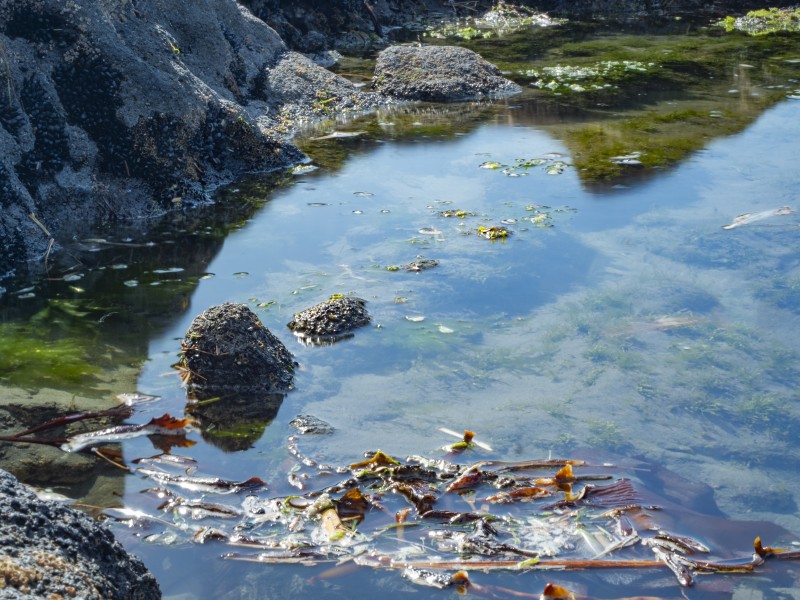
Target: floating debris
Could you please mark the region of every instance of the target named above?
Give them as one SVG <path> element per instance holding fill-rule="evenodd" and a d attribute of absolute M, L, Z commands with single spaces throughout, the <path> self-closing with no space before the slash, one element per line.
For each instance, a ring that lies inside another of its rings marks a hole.
<path fill-rule="evenodd" d="M 466 430 L 461 434 L 448 428 L 441 427 L 437 430 L 444 433 L 458 438 L 462 438 L 462 441 L 445 447 L 448 451 L 471 448 L 474 445 L 491 452 L 493 450 L 489 445 L 474 438 L 474 432 Z"/>
<path fill-rule="evenodd" d="M 522 158 L 518 159 L 512 164 L 505 164 L 493 161 L 487 161 L 478 166 L 485 169 L 499 170 L 508 177 L 517 177 L 529 175 L 529 170 L 534 167 L 541 167 L 546 174 L 553 175 L 557 175 L 563 173 L 566 168 L 571 165 L 561 160 L 562 155 L 558 153 L 550 153 L 542 157 L 527 159 Z"/>
<path fill-rule="evenodd" d="M 159 417 L 151 419 L 148 423 L 135 425 L 121 425 L 70 437 L 68 441 L 61 445 L 61 449 L 66 452 L 77 452 L 90 446 L 98 446 L 111 443 L 115 443 L 141 436 L 154 434 L 177 435 L 185 435 L 185 426 L 195 420 L 190 418 L 178 419 L 166 414 Z"/>
<path fill-rule="evenodd" d="M 319 167 L 309 164 L 307 165 L 298 165 L 292 168 L 290 173 L 293 175 L 301 175 L 309 173 L 318 169 Z"/>
<path fill-rule="evenodd" d="M 154 269 L 151 273 L 158 274 L 169 274 L 182 272 L 186 269 L 179 267 L 173 267 L 169 268 Z"/>
<path fill-rule="evenodd" d="M 767 210 L 756 213 L 747 213 L 737 216 L 730 224 L 722 226 L 722 229 L 728 230 L 762 220 L 775 216 L 784 216 L 792 214 L 793 210 L 787 206 L 778 208 Z"/>
<path fill-rule="evenodd" d="M 477 230 L 478 235 L 487 239 L 494 241 L 499 239 L 504 240 L 514 232 L 504 227 L 496 226 L 487 227 L 479 226 Z"/>
<path fill-rule="evenodd" d="M 263 489 L 267 486 L 264 481 L 257 477 L 253 477 L 241 482 L 236 482 L 214 477 L 209 477 L 178 475 L 137 467 L 136 472 L 149 477 L 161 483 L 176 486 L 187 490 L 201 493 L 226 494 L 238 493 L 244 491 L 254 491 Z"/>
<path fill-rule="evenodd" d="M 437 229 L 434 227 L 425 227 L 418 229 L 419 233 L 426 235 L 437 236 L 442 235 L 442 231 Z"/>
<path fill-rule="evenodd" d="M 637 166 L 642 165 L 641 156 L 641 152 L 637 151 L 624 155 L 610 157 L 609 160 L 611 163 L 620 165 Z"/>
<path fill-rule="evenodd" d="M 160 396 L 149 395 L 136 392 L 132 393 L 122 393 L 113 397 L 122 404 L 127 406 L 131 406 L 153 402 L 160 399 Z"/>
<path fill-rule="evenodd" d="M 680 586 L 692 586 L 696 574 L 752 573 L 768 559 L 800 560 L 800 551 L 766 547 L 756 538 L 751 552 L 715 558 L 712 547 L 684 534 L 677 535 L 664 528 L 664 523 L 683 522 L 674 505 L 642 501 L 645 494 L 614 465 L 587 465 L 584 461 L 553 458 L 513 462 L 486 460 L 460 465 L 445 459 L 414 456 L 401 460 L 379 450 L 365 453 L 364 459 L 336 468 L 306 458 L 297 448 L 297 436 L 289 437 L 289 454 L 298 462 L 288 468 L 290 491 L 271 498 L 262 494 L 266 483 L 256 476 L 239 482 L 138 467 L 136 472 L 167 487 L 156 492 L 164 501 L 157 510 L 168 511 L 185 520 L 179 524 L 129 507 L 107 511 L 130 526 L 167 528 L 146 537 L 150 542 L 163 544 L 220 542 L 244 549 L 224 558 L 266 564 L 340 565 L 347 562 L 382 570 L 395 570 L 414 583 L 441 588 L 454 585 L 488 597 L 525 597 L 564 600 L 577 598 L 573 592 L 548 582 L 540 596 L 472 582 L 469 574 L 493 571 L 664 569 L 672 572 Z M 462 453 L 479 446 L 491 451 L 467 429 L 461 434 L 443 427 L 441 432 L 462 438 L 444 450 Z M 205 494 L 248 494 L 240 504 L 209 502 Z M 730 522 L 720 517 L 697 515 L 696 522 L 717 530 Z M 163 462 L 158 466 L 185 470 L 185 462 Z M 187 489 L 197 497 L 178 496 L 171 488 Z M 207 527 L 192 524 L 199 519 L 210 522 Z M 314 577 L 321 578 L 335 573 L 327 570 Z M 275 480 L 287 482 L 284 473 Z M 330 481 L 338 473 L 342 479 Z"/>
<path fill-rule="evenodd" d="M 470 216 L 475 216 L 475 213 L 464 210 L 444 210 L 439 213 L 441 217 L 449 218 L 453 218 L 464 219 Z"/>
<path fill-rule="evenodd" d="M 337 139 L 350 139 L 366 135 L 367 131 L 357 131 L 351 132 L 337 131 L 333 131 L 332 133 L 325 135 L 317 137 L 311 138 L 311 141 L 319 141 Z"/>

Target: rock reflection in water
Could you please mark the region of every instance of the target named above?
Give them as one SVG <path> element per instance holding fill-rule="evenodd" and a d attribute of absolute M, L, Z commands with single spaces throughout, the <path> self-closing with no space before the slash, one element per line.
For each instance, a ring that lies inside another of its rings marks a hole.
<path fill-rule="evenodd" d="M 276 393 L 254 392 L 214 396 L 207 392 L 195 390 L 190 396 L 186 411 L 196 419 L 203 439 L 226 452 L 242 451 L 251 448 L 256 441 L 260 439 L 266 428 L 277 416 L 286 394 Z"/>

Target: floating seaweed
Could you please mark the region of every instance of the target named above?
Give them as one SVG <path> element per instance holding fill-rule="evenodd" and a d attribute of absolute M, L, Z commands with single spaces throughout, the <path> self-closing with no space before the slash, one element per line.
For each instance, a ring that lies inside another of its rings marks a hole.
<path fill-rule="evenodd" d="M 477 231 L 478 235 L 492 241 L 501 240 L 505 241 L 506 238 L 514 232 L 502 226 L 492 226 L 488 227 L 482 226 L 478 226 Z"/>
<path fill-rule="evenodd" d="M 787 206 L 777 208 L 754 213 L 746 213 L 735 217 L 731 223 L 723 226 L 722 229 L 728 230 L 762 220 L 775 216 L 784 216 L 792 214 L 792 209 Z"/>
<path fill-rule="evenodd" d="M 296 435 L 289 438 L 289 455 L 298 461 L 289 471 L 304 484 L 299 493 L 265 497 L 265 482 L 255 477 L 239 482 L 185 474 L 185 461 L 157 461 L 162 470 L 138 468 L 136 472 L 167 487 L 156 492 L 164 500 L 158 510 L 182 519 L 179 527 L 158 515 L 149 516 L 133 507 L 108 513 L 131 526 L 167 526 L 167 531 L 146 537 L 152 543 L 223 543 L 239 549 L 224 555 L 226 559 L 267 564 L 338 565 L 315 578 L 333 576 L 350 565 L 397 571 L 410 582 L 438 588 L 456 587 L 481 595 L 560 599 L 579 598 L 571 591 L 550 583 L 539 596 L 470 581 L 470 573 L 497 570 L 524 572 L 546 569 L 575 570 L 597 569 L 670 570 L 680 586 L 693 586 L 695 575 L 751 573 L 769 559 L 795 560 L 800 553 L 765 546 L 756 538 L 753 553 L 731 554 L 731 548 L 714 549 L 705 541 L 669 529 L 674 506 L 646 504 L 647 493 L 621 474 L 622 469 L 606 464 L 591 465 L 579 460 L 549 458 L 514 462 L 483 460 L 469 464 L 457 464 L 445 459 L 411 456 L 401 460 L 380 450 L 366 453 L 363 459 L 342 467 L 325 466 L 299 452 Z M 208 494 L 248 494 L 239 505 L 207 501 Z M 476 444 L 473 431 L 464 431 L 462 452 Z M 177 487 L 199 496 L 186 498 L 170 491 Z"/>
<path fill-rule="evenodd" d="M 97 446 L 111 443 L 115 443 L 141 436 L 157 434 L 170 435 L 183 434 L 185 426 L 194 420 L 190 418 L 178 419 L 166 414 L 155 418 L 144 424 L 138 424 L 120 425 L 71 437 L 60 448 L 66 452 L 77 452 L 90 446 Z"/>

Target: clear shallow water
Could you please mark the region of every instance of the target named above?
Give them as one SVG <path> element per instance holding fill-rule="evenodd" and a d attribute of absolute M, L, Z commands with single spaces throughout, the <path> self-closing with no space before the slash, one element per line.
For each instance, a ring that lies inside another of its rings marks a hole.
<path fill-rule="evenodd" d="M 285 489 L 287 422 L 298 413 L 314 414 L 337 428 L 333 435 L 301 440 L 303 450 L 335 464 L 349 463 L 366 450 L 379 448 L 399 456 L 415 453 L 433 456 L 449 439 L 436 428 L 472 429 L 495 450 L 475 457 L 506 459 L 572 455 L 580 448 L 594 448 L 604 456 L 637 456 L 715 489 L 715 500 L 732 519 L 765 519 L 798 534 L 796 467 L 797 310 L 793 300 L 777 301 L 797 275 L 797 216 L 777 217 L 727 232 L 720 228 L 738 214 L 792 204 L 798 186 L 791 176 L 798 131 L 798 103 L 789 100 L 768 111 L 747 132 L 714 143 L 676 169 L 643 184 L 596 195 L 583 191 L 573 168 L 555 176 L 533 168 L 527 178 L 479 168 L 481 162 L 565 151 L 558 141 L 535 129 L 486 124 L 465 137 L 414 144 L 390 144 L 350 161 L 337 173 L 314 172 L 279 194 L 242 229 L 230 235 L 208 270 L 217 275 L 200 283 L 183 318 L 152 340 L 138 389 L 164 397 L 150 412 L 182 412 L 183 396 L 169 372 L 179 339 L 196 312 L 224 300 L 250 303 L 268 327 L 284 339 L 301 365 L 294 390 L 286 397 L 275 420 L 246 452 L 230 454 L 204 443 L 188 451 L 213 473 L 239 480 L 256 474 Z M 306 347 L 293 342 L 284 326 L 294 313 L 334 293 L 353 293 L 367 299 L 374 324 L 334 347 Z M 268 569 L 274 577 L 304 580 L 297 593 L 345 594 L 352 586 L 379 585 L 384 576 L 352 576 L 328 587 L 308 587 L 305 572 L 250 564 L 228 568 L 246 578 L 252 569 Z M 492 243 L 475 235 L 477 225 L 497 223 L 518 218 L 507 241 Z M 570 209 L 550 212 L 552 228 L 524 225 L 531 203 Z M 419 256 L 440 260 L 440 267 L 420 273 L 385 270 Z M 568 575 L 559 579 L 598 590 L 609 585 L 600 578 Z M 462 224 L 437 213 L 455 208 L 476 213 Z M 141 481 L 128 481 L 127 499 L 135 505 Z M 507 575 L 490 580 L 519 590 L 521 582 Z M 425 226 L 442 231 L 434 237 L 418 233 Z M 407 321 L 406 316 L 425 316 L 422 322 Z M 180 575 L 173 589 L 184 591 Z M 169 568 L 158 574 L 170 581 Z"/>
<path fill-rule="evenodd" d="M 385 114 L 348 127 L 369 129 L 370 135 L 317 147 L 316 163 L 337 165 L 307 173 L 276 189 L 245 181 L 224 194 L 229 203 L 252 197 L 262 207 L 201 226 L 186 223 L 193 236 L 167 229 L 152 236 L 153 248 L 99 245 L 95 260 L 68 271 L 84 273 L 80 282 L 36 282 L 32 300 L 17 288 L 5 297 L 10 315 L 47 296 L 72 302 L 92 318 L 84 344 L 122 355 L 135 374 L 77 388 L 77 395 L 101 398 L 133 388 L 162 398 L 137 410 L 133 422 L 184 411 L 185 396 L 173 369 L 182 336 L 197 313 L 223 301 L 245 302 L 287 345 L 301 364 L 293 390 L 275 415 L 266 414 L 230 444 L 230 431 L 191 432 L 194 447 L 175 450 L 199 460 L 201 472 L 234 480 L 261 476 L 275 495 L 289 493 L 286 476 L 294 463 L 286 448 L 290 420 L 299 413 L 312 414 L 336 427 L 332 435 L 301 438 L 301 450 L 337 465 L 354 462 L 367 450 L 436 456 L 450 439 L 437 428 L 471 429 L 495 450 L 477 452 L 464 462 L 486 458 L 509 460 L 578 455 L 622 463 L 630 456 L 713 489 L 715 501 L 732 520 L 758 519 L 779 525 L 799 537 L 797 480 L 798 283 L 797 214 L 775 217 L 728 231 L 720 229 L 737 215 L 797 204 L 796 164 L 800 103 L 790 98 L 768 109 L 743 132 L 713 141 L 674 168 L 623 180 L 621 186 L 587 187 L 574 165 L 552 176 L 544 168 L 556 160 L 575 163 L 552 112 L 528 96 L 490 107 L 453 107 L 454 128 L 442 127 L 431 110 L 414 112 L 420 136 L 395 136 L 402 115 Z M 396 573 L 365 572 L 311 581 L 322 569 L 223 561 L 221 545 L 163 545 L 141 542 L 142 532 L 116 527 L 117 534 L 149 564 L 168 597 L 342 596 L 416 593 L 432 597 L 452 594 L 410 585 Z M 374 323 L 332 347 L 308 347 L 295 342 L 285 325 L 293 314 L 338 292 L 365 297 Z M 559 573 L 557 577 L 538 573 L 489 575 L 480 581 L 536 593 L 550 580 L 603 597 L 679 594 L 672 577 Z M 754 579 L 718 578 L 726 583 L 701 586 L 690 597 L 746 597 L 752 587 L 774 598 L 797 581 L 793 567 L 781 565 Z M 108 475 L 123 497 L 103 500 L 154 511 L 158 503 L 139 492 L 151 484 L 139 476 Z M 480 164 L 545 156 L 551 161 L 514 178 Z M 386 270 L 419 257 L 440 260 L 439 267 L 420 273 Z M 506 219 L 513 235 L 493 243 L 476 235 L 477 227 L 499 225 Z M 126 460 L 156 453 L 146 437 L 122 445 Z M 441 216 L 446 209 L 470 212 L 463 220 Z M 97 299 L 89 301 L 69 284 L 92 290 Z M 36 389 L 66 390 L 53 381 Z M 544 214 L 548 228 L 529 220 Z M 45 322 L 65 324 L 63 315 Z"/>

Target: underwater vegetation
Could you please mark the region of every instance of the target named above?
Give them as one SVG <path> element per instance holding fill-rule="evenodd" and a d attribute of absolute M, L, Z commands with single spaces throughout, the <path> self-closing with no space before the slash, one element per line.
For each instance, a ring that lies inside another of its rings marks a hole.
<path fill-rule="evenodd" d="M 527 26 L 498 33 L 493 41 L 451 30 L 447 42 L 465 45 L 499 66 L 510 77 L 528 89 L 538 102 L 583 111 L 580 125 L 547 125 L 556 137 L 566 142 L 581 180 L 587 183 L 612 183 L 674 165 L 715 138 L 741 131 L 769 106 L 792 95 L 796 87 L 798 40 L 790 32 L 795 31 L 800 12 L 794 9 L 771 9 L 751 12 L 748 22 L 779 22 L 782 35 L 747 36 L 729 26 L 727 34 L 721 27 L 689 25 L 681 34 L 667 32 L 644 35 L 626 31 L 623 26 L 613 30 L 601 25 L 574 22 L 546 28 Z"/>
<path fill-rule="evenodd" d="M 27 322 L 0 323 L 0 382 L 23 387 L 39 387 L 45 385 L 84 384 L 100 373 L 101 368 L 97 361 L 98 350 L 96 340 L 87 335 L 84 326 L 85 319 L 90 313 L 81 302 L 53 299 Z"/>
<path fill-rule="evenodd" d="M 644 81 L 646 76 L 657 71 L 658 65 L 653 62 L 646 63 L 641 61 L 625 60 L 609 60 L 598 62 L 592 65 L 579 66 L 561 65 L 518 71 L 518 75 L 533 79 L 532 86 L 537 88 L 559 93 L 576 93 L 605 91 L 638 81 Z"/>

